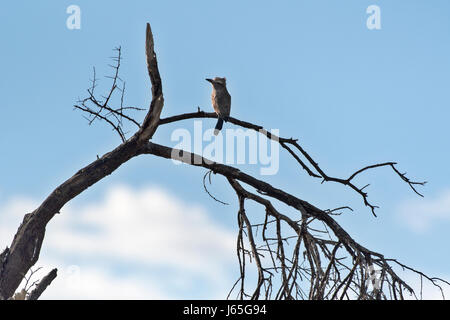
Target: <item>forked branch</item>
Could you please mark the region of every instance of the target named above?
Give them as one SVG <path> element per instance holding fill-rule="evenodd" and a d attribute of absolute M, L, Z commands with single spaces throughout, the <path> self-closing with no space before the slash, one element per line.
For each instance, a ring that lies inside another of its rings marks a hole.
<path fill-rule="evenodd" d="M 150 142 L 159 125 L 197 118 L 217 118 L 216 114 L 200 111 L 160 119 L 164 103 L 161 80 L 154 45 L 154 37 L 147 23 L 145 48 L 147 67 L 151 83 L 152 100 L 142 123 L 133 118 L 128 112 L 142 109 L 124 106 L 125 83 L 118 77 L 121 60 L 121 49 L 117 48 L 111 87 L 106 95 L 96 97 L 97 80 L 95 73 L 86 98 L 79 101 L 75 108 L 85 113 L 90 124 L 97 120 L 105 120 L 119 135 L 123 144 L 84 167 L 50 193 L 43 203 L 31 213 L 26 214 L 10 246 L 0 254 L 0 299 L 12 298 L 24 275 L 38 260 L 47 224 L 65 204 L 91 186 L 112 173 L 124 163 L 135 157 L 145 154 L 180 161 L 188 165 L 208 169 L 209 179 L 212 173 L 224 176 L 238 197 L 238 221 L 237 254 L 239 262 L 240 277 L 231 290 L 238 290 L 237 298 L 269 299 L 403 299 L 405 291 L 414 294 L 413 289 L 393 270 L 395 265 L 411 271 L 442 289 L 441 284 L 450 285 L 445 280 L 428 276 L 393 259 L 387 259 L 381 254 L 367 249 L 352 238 L 334 218 L 338 209 L 322 210 L 302 199 L 233 167 L 211 161 L 196 154 Z M 389 167 L 418 194 L 416 187 L 426 183 L 413 181 L 397 169 L 394 162 L 388 162 L 370 165 L 356 171 L 346 179 L 337 178 L 327 175 L 318 164 L 301 146 L 296 139 L 279 137 L 258 125 L 230 117 L 228 121 L 240 127 L 254 130 L 279 143 L 310 176 L 346 185 L 361 195 L 365 203 L 374 214 L 377 207 L 368 202 L 365 187 L 357 187 L 353 182 L 355 177 L 369 170 L 382 167 Z M 264 214 L 259 215 L 259 221 L 252 221 L 245 208 L 246 201 L 253 201 L 263 206 Z M 38 284 L 30 297 L 37 298 L 57 274 L 53 271 Z M 248 290 L 248 265 L 253 262 L 256 266 L 257 275 L 253 290 Z M 122 126 L 125 120 L 138 128 L 132 137 L 127 138 Z M 283 214 L 275 207 L 275 200 L 294 209 L 295 214 Z M 119 99 L 114 105 L 113 98 Z M 117 90 L 121 96 L 114 95 Z M 379 276 L 373 277 L 377 271 Z"/>
<path fill-rule="evenodd" d="M 370 208 L 373 215 L 376 216 L 375 211 L 378 206 L 374 205 L 368 201 L 368 194 L 363 190 L 370 185 L 366 185 L 358 188 L 352 181 L 356 176 L 368 170 L 381 167 L 391 167 L 394 172 L 405 182 L 409 185 L 414 192 L 421 196 L 423 195 L 414 187 L 418 185 L 424 186 L 427 182 L 421 182 L 413 181 L 406 177 L 406 173 L 402 173 L 395 167 L 396 163 L 392 162 L 381 163 L 367 166 L 356 171 L 346 179 L 333 177 L 328 175 L 302 146 L 298 143 L 298 139 L 279 137 L 258 125 L 231 117 L 229 117 L 229 122 L 241 127 L 259 132 L 271 140 L 278 142 L 298 163 L 311 177 L 317 178 L 321 178 L 323 183 L 330 181 L 345 185 L 357 192 L 363 198 L 364 204 Z M 217 114 L 204 112 L 199 109 L 197 112 L 187 113 L 173 116 L 166 118 L 160 119 L 160 125 L 172 123 L 190 119 L 203 118 L 217 118 Z M 307 161 L 302 160 L 301 157 L 302 156 Z M 299 153 L 298 155 L 295 151 Z"/>

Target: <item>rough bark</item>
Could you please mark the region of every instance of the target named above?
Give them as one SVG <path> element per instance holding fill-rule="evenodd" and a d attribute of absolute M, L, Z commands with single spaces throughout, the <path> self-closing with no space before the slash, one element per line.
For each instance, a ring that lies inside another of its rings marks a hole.
<path fill-rule="evenodd" d="M 146 36 L 146 47 L 147 65 L 152 85 L 152 99 L 149 110 L 141 127 L 136 134 L 113 150 L 80 170 L 73 176 L 55 189 L 37 209 L 30 213 L 26 214 L 9 248 L 2 253 L 2 262 L 0 266 L 0 297 L 6 299 L 12 296 L 27 272 L 37 262 L 45 233 L 46 225 L 61 209 L 66 203 L 97 182 L 110 174 L 123 164 L 138 154 L 138 150 L 151 138 L 156 130 L 163 105 L 163 99 L 161 79 L 159 73 L 150 25 L 147 23 Z"/>
<path fill-rule="evenodd" d="M 282 286 L 276 297 L 288 299 L 293 297 L 292 290 L 297 280 L 300 244 L 303 242 L 311 273 L 311 284 L 310 299 L 326 298 L 325 288 L 330 280 L 330 274 L 336 271 L 338 275 L 334 284 L 335 290 L 328 292 L 332 299 L 345 296 L 349 287 L 360 288 L 360 298 L 371 298 L 364 285 L 367 274 L 363 268 L 368 264 L 376 263 L 390 278 L 386 280 L 395 299 L 398 295 L 402 298 L 403 289 L 412 290 L 392 269 L 389 262 L 393 262 L 426 278 L 437 286 L 438 281 L 449 283 L 437 278 L 429 278 L 424 274 L 402 264 L 393 259 L 385 259 L 382 254 L 369 250 L 354 240 L 337 222 L 330 211 L 320 209 L 310 203 L 243 172 L 236 168 L 208 160 L 199 155 L 150 142 L 159 125 L 195 118 L 217 118 L 217 114 L 200 111 L 160 119 L 164 103 L 161 78 L 159 72 L 150 24 L 146 26 L 146 52 L 147 68 L 152 86 L 152 99 L 142 125 L 122 112 L 127 109 L 139 109 L 134 107 L 123 108 L 122 101 L 119 109 L 112 108 L 107 104 L 115 88 L 120 62 L 120 48 L 114 83 L 104 104 L 94 96 L 95 74 L 89 97 L 81 101 L 81 106 L 74 106 L 94 117 L 92 121 L 98 118 L 107 122 L 119 133 L 123 143 L 113 150 L 85 167 L 55 189 L 36 210 L 25 215 L 10 246 L 0 254 L 0 299 L 11 298 L 27 272 L 37 262 L 44 238 L 46 226 L 65 204 L 97 182 L 111 174 L 124 163 L 137 156 L 146 154 L 164 158 L 178 160 L 192 166 L 202 167 L 225 177 L 238 196 L 239 206 L 239 235 L 238 256 L 241 267 L 241 277 L 242 281 L 241 298 L 245 298 L 243 279 L 245 271 L 245 257 L 251 251 L 256 260 L 258 272 L 258 285 L 251 298 L 258 298 L 264 285 L 272 281 L 265 276 L 271 271 L 264 267 L 259 257 L 259 249 L 252 231 L 255 227 L 245 213 L 245 201 L 249 199 L 266 207 L 266 220 L 264 224 L 263 238 L 266 242 L 265 231 L 268 224 L 268 216 L 274 217 L 276 224 L 276 253 L 267 242 L 270 255 L 275 254 L 281 262 L 282 278 Z M 278 137 L 258 125 L 230 117 L 229 122 L 241 127 L 258 131 L 269 139 L 277 141 L 298 163 L 310 176 L 342 184 L 359 193 L 374 215 L 376 206 L 369 203 L 364 189 L 354 185 L 352 181 L 356 176 L 368 170 L 381 167 L 391 167 L 393 171 L 417 193 L 415 186 L 425 184 L 410 180 L 395 167 L 396 163 L 388 162 L 368 166 L 358 170 L 346 179 L 328 176 L 295 139 Z M 283 243 L 288 240 L 281 235 L 281 222 L 286 223 L 294 230 L 298 237 L 294 252 L 294 258 L 290 261 L 286 256 Z M 318 220 L 331 230 L 337 241 L 320 239 L 311 234 L 308 225 L 312 220 Z M 295 220 L 277 211 L 270 201 L 266 197 L 278 200 L 298 211 L 300 219 Z M 56 276 L 56 268 L 41 281 L 30 295 L 28 299 L 37 299 Z M 122 117 L 140 127 L 134 135 L 127 140 L 121 128 Z M 336 255 L 341 244 L 353 261 L 350 268 L 343 265 Z M 324 273 L 321 267 L 320 256 L 329 257 L 329 264 Z M 251 250 L 244 249 L 243 235 L 246 234 L 251 245 Z M 338 268 L 346 267 L 349 274 L 341 280 Z M 255 188 L 261 196 L 246 190 L 239 182 Z M 118 124 L 110 121 L 107 115 L 101 114 L 104 110 L 118 120 Z M 93 103 L 98 112 L 88 107 L 86 103 Z M 361 273 L 360 279 L 354 280 L 357 272 Z M 382 290 L 372 296 L 379 298 Z M 266 290 L 266 297 L 270 297 L 269 290 Z M 287 267 L 287 262 L 292 262 L 291 267 Z M 333 247 L 330 253 L 328 245 Z M 275 271 L 277 266 L 273 258 Z"/>
<path fill-rule="evenodd" d="M 35 289 L 28 295 L 27 300 L 37 300 L 45 290 L 52 282 L 56 277 L 57 275 L 57 270 L 56 268 L 52 270 L 51 270 L 49 274 L 48 274 L 37 283 Z"/>

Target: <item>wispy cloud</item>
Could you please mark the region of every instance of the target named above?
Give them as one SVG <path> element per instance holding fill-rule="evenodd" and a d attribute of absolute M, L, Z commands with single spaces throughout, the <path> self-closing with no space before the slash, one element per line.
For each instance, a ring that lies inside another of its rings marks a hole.
<path fill-rule="evenodd" d="M 233 281 L 232 275 L 235 267 L 235 235 L 210 219 L 207 212 L 204 208 L 185 203 L 170 193 L 157 187 L 150 187 L 138 190 L 125 186 L 115 186 L 99 201 L 66 207 L 48 225 L 40 260 L 37 266 L 60 267 L 59 276 L 44 294 L 42 298 L 151 298 L 224 298 Z M 9 244 L 24 214 L 34 209 L 38 202 L 25 198 L 15 198 L 0 206 L 0 245 L 4 247 Z"/>
<path fill-rule="evenodd" d="M 450 189 L 446 189 L 434 198 L 414 199 L 402 203 L 397 210 L 399 219 L 413 230 L 417 232 L 425 232 L 431 229 L 434 225 L 442 223 L 450 223 Z"/>

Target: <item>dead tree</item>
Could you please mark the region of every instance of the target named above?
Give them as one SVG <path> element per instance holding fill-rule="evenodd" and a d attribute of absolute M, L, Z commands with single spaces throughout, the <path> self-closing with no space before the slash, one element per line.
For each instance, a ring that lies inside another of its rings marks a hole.
<path fill-rule="evenodd" d="M 164 118 L 160 117 L 164 103 L 162 85 L 150 25 L 146 24 L 146 50 L 147 68 L 151 83 L 152 99 L 144 120 L 140 123 L 129 112 L 145 109 L 123 106 L 125 84 L 120 78 L 121 49 L 117 48 L 117 55 L 114 60 L 114 74 L 111 78 L 112 84 L 107 95 L 98 97 L 95 92 L 97 82 L 95 72 L 86 98 L 79 101 L 75 108 L 82 111 L 90 123 L 98 120 L 107 122 L 119 136 L 123 143 L 80 170 L 59 186 L 32 212 L 26 214 L 10 246 L 0 254 L 0 299 L 12 298 L 25 275 L 38 260 L 45 234 L 46 226 L 65 204 L 97 182 L 114 172 L 119 166 L 137 156 L 146 155 L 178 160 L 188 165 L 203 167 L 210 177 L 212 173 L 226 177 L 231 189 L 236 193 L 239 209 L 237 213 L 239 230 L 237 237 L 237 256 L 241 275 L 232 287 L 228 297 L 243 299 L 405 299 L 405 292 L 419 298 L 411 287 L 395 270 L 399 268 L 413 272 L 441 289 L 441 285 L 450 285 L 445 280 L 428 276 L 394 259 L 385 258 L 382 254 L 366 248 L 351 237 L 338 223 L 334 217 L 347 207 L 330 210 L 322 210 L 308 202 L 233 167 L 205 159 L 200 155 L 158 144 L 152 138 L 158 127 L 186 120 L 202 118 L 217 118 L 216 114 L 199 111 Z M 416 188 L 426 183 L 411 180 L 398 169 L 395 161 L 370 165 L 356 171 L 347 178 L 330 177 L 295 139 L 275 136 L 261 126 L 231 117 L 228 122 L 243 128 L 254 130 L 279 143 L 308 175 L 324 182 L 334 182 L 349 188 L 360 195 L 365 204 L 374 216 L 377 206 L 369 202 L 365 187 L 356 186 L 354 178 L 369 170 L 380 168 L 390 169 L 415 192 L 420 195 Z M 35 300 L 56 276 L 56 270 L 52 270 L 26 298 Z M 263 207 L 259 221 L 251 221 L 246 212 L 245 203 L 252 200 Z M 275 200 L 294 208 L 295 216 L 280 213 L 276 207 Z M 123 128 L 124 121 L 136 126 L 136 132 L 128 138 Z M 249 264 L 256 269 L 256 282 L 248 284 Z M 113 107 L 112 96 L 119 92 L 119 104 Z M 375 277 L 375 267 L 379 274 Z"/>

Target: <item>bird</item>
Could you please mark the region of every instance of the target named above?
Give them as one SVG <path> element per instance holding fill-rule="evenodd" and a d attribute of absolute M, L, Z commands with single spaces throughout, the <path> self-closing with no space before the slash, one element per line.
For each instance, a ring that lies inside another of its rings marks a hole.
<path fill-rule="evenodd" d="M 212 84 L 212 92 L 211 97 L 214 110 L 218 116 L 218 120 L 214 131 L 214 135 L 218 135 L 223 126 L 223 122 L 228 120 L 230 114 L 231 102 L 231 97 L 226 87 L 226 78 L 216 77 L 212 79 L 208 78 L 204 79 Z"/>

